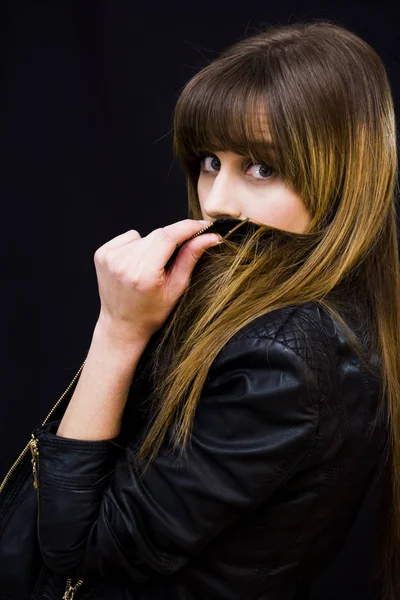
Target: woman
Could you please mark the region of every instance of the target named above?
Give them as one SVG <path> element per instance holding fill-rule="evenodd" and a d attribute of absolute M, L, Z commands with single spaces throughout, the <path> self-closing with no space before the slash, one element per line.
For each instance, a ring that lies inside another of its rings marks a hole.
<path fill-rule="evenodd" d="M 63 418 L 35 429 L 31 446 L 35 481 L 38 486 L 38 535 L 45 565 L 34 598 L 175 599 L 287 600 L 306 596 L 310 585 L 338 553 L 380 460 L 384 457 L 389 490 L 382 510 L 388 519 L 380 557 L 387 600 L 398 597 L 400 498 L 398 466 L 400 459 L 400 281 L 395 217 L 396 137 L 393 103 L 385 68 L 374 50 L 353 32 L 327 21 L 270 27 L 233 45 L 186 83 L 177 103 L 174 124 L 174 148 L 187 177 L 190 218 L 154 231 L 144 238 L 133 229 L 104 244 L 94 255 L 102 305 L 85 365 Z M 221 217 L 249 222 L 240 240 L 219 240 L 204 227 Z M 170 269 L 163 269 L 174 250 L 183 243 Z M 375 576 L 366 572 L 366 583 Z"/>

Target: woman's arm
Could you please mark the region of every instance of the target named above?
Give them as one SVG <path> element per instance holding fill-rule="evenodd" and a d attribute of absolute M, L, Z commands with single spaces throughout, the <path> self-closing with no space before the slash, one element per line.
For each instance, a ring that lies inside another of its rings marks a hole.
<path fill-rule="evenodd" d="M 96 324 L 91 345 L 82 371 L 79 380 L 57 431 L 57 435 L 66 438 L 82 440 L 104 440 L 116 437 L 120 431 L 122 418 L 128 394 L 137 365 L 144 350 L 150 338 L 138 335 L 136 340 L 128 344 L 121 342 L 106 323 L 100 320 Z"/>

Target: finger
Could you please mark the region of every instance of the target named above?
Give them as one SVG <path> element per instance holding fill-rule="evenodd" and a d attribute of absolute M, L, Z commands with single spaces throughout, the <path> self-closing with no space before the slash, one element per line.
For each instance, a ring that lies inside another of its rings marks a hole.
<path fill-rule="evenodd" d="M 182 290 L 186 288 L 190 280 L 194 267 L 204 252 L 209 248 L 213 246 L 218 245 L 224 241 L 216 234 L 209 233 L 211 234 L 205 234 L 196 239 L 186 243 L 180 250 L 171 268 L 169 276 L 170 280 L 175 282 L 175 285 L 179 280 Z"/>
<path fill-rule="evenodd" d="M 107 249 L 113 249 L 118 248 L 134 240 L 142 238 L 141 237 L 137 230 L 132 229 L 117 236 L 108 242 L 103 245 L 102 248 Z"/>
<path fill-rule="evenodd" d="M 159 272 L 164 270 L 164 266 L 173 253 L 177 245 L 198 233 L 207 226 L 211 222 L 200 221 L 189 219 L 185 219 L 164 227 L 155 230 L 142 239 L 141 252 L 146 259 L 153 272 Z"/>

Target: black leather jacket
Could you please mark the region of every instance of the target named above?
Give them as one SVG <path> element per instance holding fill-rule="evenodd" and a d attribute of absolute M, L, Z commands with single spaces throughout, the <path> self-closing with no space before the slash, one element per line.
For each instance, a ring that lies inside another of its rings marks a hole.
<path fill-rule="evenodd" d="M 368 371 L 360 362 L 335 323 L 315 302 L 284 308 L 254 320 L 231 339 L 215 359 L 202 392 L 186 461 L 176 463 L 177 454 L 167 450 L 169 434 L 158 457 L 142 481 L 130 465 L 136 438 L 141 428 L 140 395 L 132 384 L 121 434 L 113 440 L 83 441 L 55 436 L 60 419 L 35 429 L 39 452 L 39 538 L 45 564 L 33 599 L 60 600 L 63 596 L 68 578 L 72 586 L 80 580 L 73 600 L 214 600 L 289 600 L 302 598 L 307 585 L 334 559 L 356 514 L 382 450 L 385 433 L 384 414 L 374 429 L 381 379 Z M 355 314 L 349 317 L 355 330 L 359 325 Z"/>

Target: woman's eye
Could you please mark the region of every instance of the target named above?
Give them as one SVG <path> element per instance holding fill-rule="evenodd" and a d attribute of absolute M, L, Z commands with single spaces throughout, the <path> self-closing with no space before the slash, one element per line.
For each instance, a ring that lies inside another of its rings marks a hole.
<path fill-rule="evenodd" d="M 256 173 L 258 172 L 261 176 L 259 179 L 263 180 L 272 178 L 271 177 L 271 176 L 272 175 L 268 176 L 268 171 L 276 172 L 272 166 L 262 163 L 256 163 L 258 164 L 249 163 L 253 166 L 250 168 L 257 167 Z M 255 178 L 258 179 L 258 177 Z"/>
<path fill-rule="evenodd" d="M 201 157 L 200 156 L 200 161 L 201 171 L 205 173 L 209 172 L 209 169 L 203 167 L 208 159 L 211 159 L 211 163 L 208 164 L 213 168 L 216 168 L 216 164 L 217 166 L 220 160 L 216 157 L 212 155 L 206 155 Z"/>
<path fill-rule="evenodd" d="M 259 181 L 263 181 L 271 179 L 271 174 L 267 173 L 275 173 L 276 171 L 272 166 L 264 163 L 256 163 L 250 162 L 246 168 L 246 172 L 251 168 L 257 167 L 254 172 L 256 174 L 260 175 L 253 178 Z M 212 172 L 209 169 L 218 169 L 220 165 L 220 162 L 217 156 L 211 155 L 207 155 L 200 157 L 200 168 L 201 172 L 206 173 Z M 209 163 L 205 162 L 209 160 L 211 161 Z"/>

